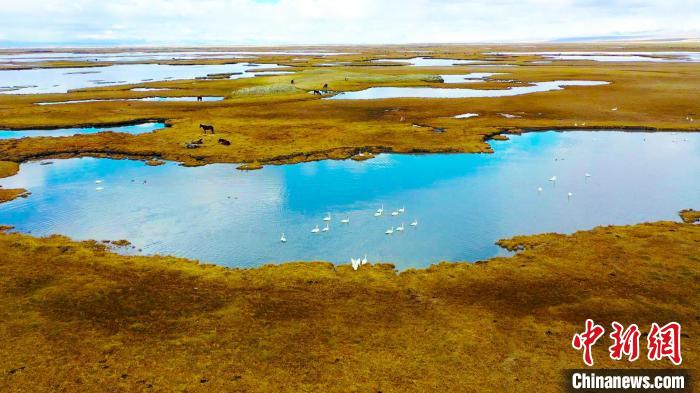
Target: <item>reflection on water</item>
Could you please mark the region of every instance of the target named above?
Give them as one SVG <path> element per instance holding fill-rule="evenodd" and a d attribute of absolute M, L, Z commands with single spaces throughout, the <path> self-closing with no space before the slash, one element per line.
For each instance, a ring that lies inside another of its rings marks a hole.
<path fill-rule="evenodd" d="M 78 52 L 43 52 L 8 54 L 0 54 L 0 62 L 11 63 L 19 63 L 49 61 L 75 61 L 128 62 L 162 60 L 187 60 L 232 58 L 230 59 L 254 58 L 258 55 L 288 55 L 311 56 L 328 56 L 354 54 L 345 52 L 333 52 L 313 50 L 303 50 L 301 51 L 164 51 L 153 52 L 141 51 L 118 52 L 104 53 Z"/>
<path fill-rule="evenodd" d="M 179 97 L 153 97 L 135 98 L 113 99 L 97 99 L 75 100 L 64 101 L 42 102 L 37 102 L 36 105 L 50 105 L 73 104 L 80 103 L 99 102 L 122 101 L 134 101 L 157 102 L 194 102 L 201 101 L 205 102 L 220 101 L 224 99 L 224 97 L 210 96 L 204 96 L 200 97 L 192 96 L 181 96 Z"/>
<path fill-rule="evenodd" d="M 55 129 L 49 130 L 20 130 L 16 131 L 10 130 L 0 130 L 0 139 L 15 139 L 27 137 L 37 137 L 41 136 L 56 137 L 61 137 L 70 136 L 78 134 L 92 134 L 102 132 L 109 131 L 133 134 L 137 134 L 148 133 L 165 127 L 165 124 L 161 122 L 144 122 L 146 123 L 124 126 L 89 127 Z"/>
<path fill-rule="evenodd" d="M 259 64 L 238 63 L 221 65 L 175 65 L 153 64 L 129 64 L 74 68 L 47 68 L 12 70 L 0 70 L 0 93 L 14 94 L 55 93 L 64 93 L 68 90 L 109 85 L 129 84 L 147 81 L 159 81 L 175 79 L 193 79 L 199 77 L 204 77 L 210 74 L 221 74 L 232 73 L 231 79 L 254 77 L 254 73 L 246 72 L 256 67 L 267 68 L 279 68 L 284 67 L 274 64 Z"/>
<path fill-rule="evenodd" d="M 700 62 L 700 52 L 665 51 L 651 52 L 625 52 L 619 51 L 597 52 L 571 51 L 563 52 L 509 52 L 489 53 L 494 54 L 521 56 L 535 55 L 557 60 L 584 60 L 604 62 Z"/>
<path fill-rule="evenodd" d="M 383 63 L 387 62 L 396 63 L 400 63 L 409 65 L 414 66 L 435 66 L 433 67 L 458 65 L 482 63 L 485 61 L 477 60 L 471 60 L 449 59 L 430 58 L 424 57 L 413 57 L 415 58 L 401 59 L 380 59 L 372 60 L 372 62 Z"/>
<path fill-rule="evenodd" d="M 598 81 L 549 81 L 545 82 L 536 82 L 531 85 L 517 86 L 504 89 L 491 89 L 445 88 L 419 87 L 373 87 L 358 91 L 349 92 L 345 92 L 323 99 L 347 100 L 352 99 L 376 99 L 399 98 L 403 97 L 408 98 L 465 98 L 488 97 L 498 97 L 513 96 L 538 92 L 560 90 L 567 86 L 592 86 L 608 84 L 610 82 Z"/>
<path fill-rule="evenodd" d="M 443 80 L 443 83 L 472 83 L 481 82 L 492 76 L 500 74 L 498 73 L 485 73 L 480 73 L 458 74 L 446 74 L 440 75 Z"/>
<path fill-rule="evenodd" d="M 605 224 L 623 224 L 662 219 L 677 220 L 676 212 L 682 208 L 697 207 L 700 197 L 700 134 L 597 132 L 543 132 L 512 136 L 510 141 L 494 142 L 495 154 L 411 155 L 382 155 L 370 161 L 328 161 L 269 167 L 253 172 L 236 171 L 234 165 L 221 164 L 189 168 L 170 163 L 154 168 L 137 161 L 84 158 L 57 160 L 51 165 L 24 163 L 18 175 L 0 180 L 3 187 L 23 187 L 32 191 L 31 197 L 0 205 L 0 223 L 14 225 L 20 231 L 41 235 L 59 233 L 80 239 L 129 239 L 146 253 L 170 254 L 233 266 L 253 266 L 265 263 L 298 260 L 326 260 L 343 263 L 367 253 L 370 261 L 393 261 L 399 268 L 418 267 L 441 261 L 481 260 L 504 252 L 493 244 L 495 240 L 516 235 L 556 231 L 569 232 Z M 326 213 L 331 212 L 330 232 L 313 234 L 309 231 L 317 225 L 323 228 Z M 386 230 L 404 223 L 405 231 L 385 236 Z M 405 213 L 395 217 L 389 213 L 404 206 Z M 374 212 L 384 204 L 385 214 L 374 218 Z M 284 245 L 278 240 L 283 231 L 289 241 Z M 416 218 L 419 224 L 416 229 L 408 225 Z M 556 184 L 546 180 L 557 175 Z M 349 216 L 350 224 L 339 222 Z"/>

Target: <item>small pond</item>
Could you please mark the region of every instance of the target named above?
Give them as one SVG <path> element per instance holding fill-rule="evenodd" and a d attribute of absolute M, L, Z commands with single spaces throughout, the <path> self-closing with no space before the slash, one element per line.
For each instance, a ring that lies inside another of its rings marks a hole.
<path fill-rule="evenodd" d="M 78 134 L 91 134 L 108 131 L 133 134 L 140 134 L 152 132 L 166 127 L 165 123 L 161 122 L 143 122 L 145 123 L 121 126 L 84 127 L 69 128 L 51 129 L 19 130 L 0 130 L 0 139 L 15 139 L 27 137 L 59 137 L 72 136 Z"/>
<path fill-rule="evenodd" d="M 608 84 L 608 82 L 602 81 L 585 81 L 581 80 L 577 81 L 558 81 L 536 82 L 530 85 L 516 86 L 504 89 L 483 89 L 416 87 L 373 87 L 358 91 L 344 92 L 323 99 L 340 100 L 365 99 L 410 98 L 464 98 L 503 97 L 557 90 L 560 90 L 567 86 L 595 86 Z"/>

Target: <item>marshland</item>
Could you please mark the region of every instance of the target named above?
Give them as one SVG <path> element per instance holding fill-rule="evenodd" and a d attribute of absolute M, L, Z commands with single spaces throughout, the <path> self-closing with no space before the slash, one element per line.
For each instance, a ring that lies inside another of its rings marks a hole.
<path fill-rule="evenodd" d="M 646 326 L 655 321 L 680 321 L 683 327 L 684 366 L 698 364 L 700 269 L 699 182 L 700 164 L 700 65 L 696 43 L 538 44 L 525 50 L 517 45 L 449 45 L 246 48 L 49 49 L 38 53 L 5 49 L 0 56 L 0 208 L 0 308 L 1 312 L 0 389 L 9 390 L 120 391 L 533 391 L 559 391 L 560 370 L 581 367 L 580 354 L 570 349 L 571 338 L 587 317 L 608 325 L 612 320 Z M 599 367 L 669 367 L 661 362 L 614 363 L 606 356 L 607 336 L 595 350 Z M 364 257 L 369 261 L 355 270 L 349 260 Z"/>

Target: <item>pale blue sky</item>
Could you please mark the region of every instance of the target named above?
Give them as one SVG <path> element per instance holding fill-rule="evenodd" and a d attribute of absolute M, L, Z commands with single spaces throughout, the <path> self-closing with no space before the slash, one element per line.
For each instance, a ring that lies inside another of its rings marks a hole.
<path fill-rule="evenodd" d="M 640 35 L 646 37 L 698 37 L 700 33 L 700 5 L 697 0 L 371 0 L 332 1 L 306 0 L 39 0 L 2 1 L 3 22 L 0 26 L 0 46 L 11 43 L 100 44 L 228 44 L 232 45 L 381 43 L 542 41 L 573 37 L 619 36 Z"/>

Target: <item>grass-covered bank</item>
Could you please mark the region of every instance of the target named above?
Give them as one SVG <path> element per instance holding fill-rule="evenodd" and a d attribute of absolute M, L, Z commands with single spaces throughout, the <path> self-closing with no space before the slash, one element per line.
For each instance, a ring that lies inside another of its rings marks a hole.
<path fill-rule="evenodd" d="M 38 238 L 12 233 L 0 235 L 0 391 L 269 391 L 369 392 L 477 391 L 560 391 L 561 369 L 581 367 L 581 354 L 571 349 L 571 338 L 589 317 L 608 327 L 611 321 L 637 323 L 644 332 L 652 322 L 679 321 L 683 327 L 683 368 L 697 368 L 700 327 L 700 225 L 671 222 L 659 222 L 628 226 L 601 227 L 567 236 L 554 234 L 521 237 L 501 242 L 504 247 L 525 249 L 511 258 L 497 258 L 484 263 L 440 264 L 424 270 L 410 270 L 397 274 L 390 265 L 365 266 L 359 270 L 323 263 L 295 263 L 244 270 L 232 270 L 169 257 L 120 256 L 109 251 L 99 242 L 75 242 L 63 237 Z M 608 335 L 593 348 L 597 367 L 666 367 L 670 362 L 613 362 L 607 357 Z"/>

